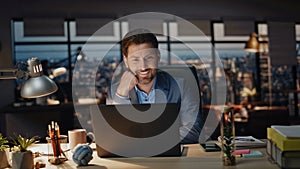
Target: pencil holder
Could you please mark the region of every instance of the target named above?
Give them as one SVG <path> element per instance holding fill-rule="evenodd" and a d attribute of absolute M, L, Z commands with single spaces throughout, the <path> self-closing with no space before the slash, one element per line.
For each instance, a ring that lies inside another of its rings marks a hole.
<path fill-rule="evenodd" d="M 58 137 L 46 137 L 48 148 L 48 161 L 52 164 L 53 164 L 57 165 L 62 163 L 68 159 L 65 152 L 68 148 L 67 137 L 66 135 L 61 135 Z"/>
<path fill-rule="evenodd" d="M 235 156 L 233 153 L 235 150 L 235 134 L 234 119 L 234 115 L 233 108 L 229 106 L 225 106 L 223 109 L 223 112 L 221 109 L 221 126 L 220 124 L 221 133 L 222 153 L 223 166 L 231 166 L 236 164 L 236 161 Z"/>

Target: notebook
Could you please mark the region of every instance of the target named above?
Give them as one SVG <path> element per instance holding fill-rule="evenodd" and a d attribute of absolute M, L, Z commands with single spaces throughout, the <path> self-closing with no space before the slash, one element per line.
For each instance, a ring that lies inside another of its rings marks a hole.
<path fill-rule="evenodd" d="M 270 127 L 273 128 L 282 135 L 287 138 L 300 138 L 300 125 L 289 126 L 273 125 Z"/>
<path fill-rule="evenodd" d="M 259 139 L 256 138 L 252 136 L 236 136 L 235 139 L 235 145 L 237 149 L 249 148 L 253 148 L 266 147 L 267 144 Z M 220 142 L 222 142 L 221 137 L 220 135 L 218 138 L 219 143 Z"/>
<path fill-rule="evenodd" d="M 97 153 L 99 157 L 140 157 L 163 156 L 167 157 L 170 156 L 181 156 L 181 151 L 179 129 L 179 111 L 178 106 L 174 103 L 161 104 L 155 103 L 157 104 L 112 105 L 92 105 L 90 109 L 92 124 L 95 138 Z"/>

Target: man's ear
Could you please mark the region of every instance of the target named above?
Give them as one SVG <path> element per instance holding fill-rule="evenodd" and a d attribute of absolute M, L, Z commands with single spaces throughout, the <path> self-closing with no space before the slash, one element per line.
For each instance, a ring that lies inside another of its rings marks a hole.
<path fill-rule="evenodd" d="M 125 65 L 128 69 L 128 60 L 126 56 L 124 54 L 123 56 L 123 60 L 125 64 Z"/>
<path fill-rule="evenodd" d="M 159 63 L 161 58 L 161 54 L 159 50 L 157 50 L 157 54 L 158 60 L 157 58 L 157 63 Z"/>

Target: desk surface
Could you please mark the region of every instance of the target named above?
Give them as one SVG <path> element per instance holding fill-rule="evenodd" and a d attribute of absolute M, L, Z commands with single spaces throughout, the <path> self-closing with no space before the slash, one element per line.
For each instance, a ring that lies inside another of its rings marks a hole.
<path fill-rule="evenodd" d="M 280 168 L 276 165 L 269 161 L 265 151 L 265 149 L 257 149 L 264 153 L 264 157 L 260 158 L 237 158 L 237 165 L 230 167 L 223 167 L 222 162 L 220 156 L 220 152 L 205 152 L 200 148 L 198 144 L 193 144 L 189 145 L 185 145 L 187 148 L 187 157 L 162 157 L 140 158 L 99 158 L 94 150 L 93 158 L 94 157 L 89 166 L 83 167 L 86 169 L 143 169 L 147 168 L 156 169 L 164 169 L 168 168 L 177 169 L 187 168 L 191 169 L 208 168 L 212 169 L 217 168 L 253 169 L 255 168 L 273 169 Z M 77 168 L 76 164 L 70 159 L 64 163 L 56 166 L 52 165 L 47 162 L 47 157 L 43 156 L 35 159 L 35 161 L 42 161 L 46 162 L 46 168 L 48 169 Z M 37 144 L 30 148 L 34 152 L 45 146 L 47 144 L 41 145 Z"/>

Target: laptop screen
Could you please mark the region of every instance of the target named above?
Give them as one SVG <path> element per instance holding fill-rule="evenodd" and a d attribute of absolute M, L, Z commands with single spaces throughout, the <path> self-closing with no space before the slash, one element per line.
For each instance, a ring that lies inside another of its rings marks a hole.
<path fill-rule="evenodd" d="M 161 156 L 180 156 L 181 154 L 180 148 L 179 123 L 179 111 L 178 106 L 174 103 L 160 104 L 156 104 L 112 105 L 93 105 L 90 109 L 93 129 L 95 134 L 95 139 L 97 146 L 97 151 L 99 157 L 138 157 Z"/>

